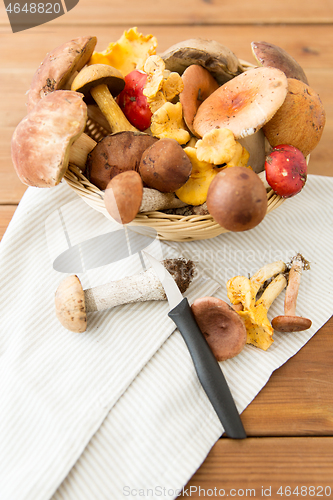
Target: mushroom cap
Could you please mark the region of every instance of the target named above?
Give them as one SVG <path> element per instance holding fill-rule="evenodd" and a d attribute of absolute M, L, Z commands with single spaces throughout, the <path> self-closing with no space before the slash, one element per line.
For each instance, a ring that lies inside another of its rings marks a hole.
<path fill-rule="evenodd" d="M 270 66 L 279 69 L 285 73 L 288 78 L 294 78 L 304 82 L 308 85 L 308 81 L 303 69 L 296 60 L 283 49 L 273 44 L 263 41 L 258 42 L 251 42 L 252 53 L 259 64 L 263 66 Z"/>
<path fill-rule="evenodd" d="M 92 184 L 96 185 L 100 190 L 105 190 L 110 180 L 117 175 L 128 170 L 134 170 L 138 171 L 142 155 L 146 149 L 159 140 L 147 134 L 139 132 L 128 131 L 124 131 L 108 135 L 102 139 L 88 155 L 86 165 L 85 174 Z"/>
<path fill-rule="evenodd" d="M 267 211 L 267 197 L 266 190 L 263 183 L 256 173 L 246 167 L 230 167 L 224 169 L 217 174 L 212 181 L 208 190 L 207 199 L 207 207 L 209 212 L 217 223 L 226 229 L 235 232 L 248 230 L 258 225 L 263 219 Z"/>
<path fill-rule="evenodd" d="M 197 111 L 202 102 L 220 86 L 208 70 L 198 65 L 194 64 L 186 68 L 182 76 L 182 79 L 184 87 L 182 92 L 180 93 L 179 98 L 183 108 L 183 116 L 186 124 L 192 134 L 196 135 L 193 129 L 193 121 Z"/>
<path fill-rule="evenodd" d="M 143 193 L 143 184 L 140 176 L 135 170 L 129 170 L 119 174 L 111 179 L 106 188 L 104 198 L 105 207 L 113 219 L 122 224 L 128 224 L 133 220 L 139 211 L 141 205 Z"/>
<path fill-rule="evenodd" d="M 197 323 L 201 331 L 205 337 L 214 355 L 218 361 L 223 361 L 231 358 L 239 354 L 245 346 L 247 338 L 247 332 L 243 321 L 239 315 L 232 307 L 222 300 L 214 297 L 203 297 L 195 300 L 191 307 Z"/>
<path fill-rule="evenodd" d="M 299 149 L 305 157 L 316 147 L 320 140 L 323 132 L 326 119 L 325 111 L 319 95 L 310 87 L 301 81 L 294 79 L 288 79 L 288 91 L 284 102 L 271 119 L 263 128 L 266 137 L 272 147 L 282 144 L 289 144 Z"/>
<path fill-rule="evenodd" d="M 166 193 L 175 191 L 185 184 L 190 176 L 192 169 L 192 163 L 180 145 L 175 139 L 166 138 L 159 140 L 147 149 L 142 156 L 139 168 L 139 172 L 146 185 L 150 187 Z"/>
<path fill-rule="evenodd" d="M 85 67 L 80 71 L 73 81 L 71 86 L 71 90 L 83 93 L 87 103 L 93 103 L 94 101 L 90 93 L 90 89 L 99 85 L 104 84 L 107 86 L 111 94 L 115 97 L 125 88 L 125 79 L 120 71 L 107 64 L 94 64 Z"/>
<path fill-rule="evenodd" d="M 77 71 L 81 70 L 89 60 L 93 52 L 98 39 L 93 36 L 85 36 L 76 38 L 65 43 L 52 50 L 45 58 L 35 73 L 28 93 L 27 109 L 28 114 L 36 104 L 49 93 L 58 90 L 63 89 L 72 75 Z"/>
<path fill-rule="evenodd" d="M 297 316 L 278 316 L 273 318 L 271 323 L 274 330 L 281 332 L 294 332 L 303 331 L 309 329 L 313 322 L 309 319 Z"/>
<path fill-rule="evenodd" d="M 85 331 L 87 326 L 87 319 L 85 303 L 85 297 L 83 288 L 79 279 L 76 275 L 71 275 L 63 280 L 58 287 L 55 296 L 55 306 L 57 318 L 64 327 L 69 330 L 74 332 L 81 333 Z"/>
<path fill-rule="evenodd" d="M 217 81 L 221 85 L 235 76 L 243 72 L 243 69 L 240 62 L 233 52 L 225 46 L 213 40 L 208 40 L 200 38 L 193 38 L 178 43 L 168 48 L 161 56 L 165 63 L 166 70 L 174 71 L 182 75 L 186 68 L 191 65 L 196 64 L 202 66 L 208 70 Z"/>
<path fill-rule="evenodd" d="M 286 97 L 288 84 L 287 78 L 283 72 L 275 68 L 267 67 L 262 67 L 245 71 L 220 87 L 207 98 L 200 106 L 194 119 L 193 126 L 196 133 L 201 137 L 214 128 L 227 128 L 233 132 L 236 139 L 252 135 L 270 120 L 283 103 Z"/>
<path fill-rule="evenodd" d="M 58 185 L 67 170 L 70 146 L 84 131 L 87 118 L 87 107 L 82 99 L 83 95 L 75 92 L 63 90 L 57 90 L 42 98 L 24 119 L 17 126 L 13 134 L 11 144 L 11 152 L 13 164 L 19 178 L 24 184 L 39 187 L 50 187 Z"/>

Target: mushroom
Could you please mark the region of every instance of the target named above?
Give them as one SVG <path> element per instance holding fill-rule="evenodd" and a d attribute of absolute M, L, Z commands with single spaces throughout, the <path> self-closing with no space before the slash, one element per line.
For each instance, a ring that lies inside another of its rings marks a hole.
<path fill-rule="evenodd" d="M 95 141 L 83 133 L 86 124 L 87 114 L 87 107 L 82 99 L 83 95 L 75 92 L 63 90 L 57 90 L 45 96 L 18 125 L 13 134 L 11 144 L 11 152 L 13 164 L 19 178 L 24 184 L 39 187 L 51 187 L 59 184 L 67 169 L 69 161 L 80 167 L 85 164 L 88 153 L 96 145 Z"/>
<path fill-rule="evenodd" d="M 155 111 L 152 116 L 150 128 L 152 135 L 161 139 L 167 138 L 174 139 L 180 144 L 186 144 L 190 139 L 190 134 L 185 128 L 182 111 L 182 106 L 180 102 L 173 104 L 169 102 L 165 102 L 162 106 Z"/>
<path fill-rule="evenodd" d="M 123 89 L 125 85 L 125 81 L 120 71 L 106 64 L 95 64 L 86 67 L 81 70 L 72 82 L 71 89 L 84 94 L 88 103 L 93 99 L 97 104 L 109 123 L 112 132 L 117 132 L 125 130 L 137 131 L 137 129 L 131 125 L 114 99 Z"/>
<path fill-rule="evenodd" d="M 186 68 L 194 64 L 199 65 L 207 69 L 217 81 L 220 85 L 231 79 L 244 71 L 240 62 L 233 52 L 225 46 L 213 40 L 208 40 L 200 38 L 193 38 L 178 43 L 168 48 L 161 56 L 164 60 L 166 69 L 177 72 L 182 75 Z"/>
<path fill-rule="evenodd" d="M 219 170 L 211 163 L 203 161 L 199 161 L 197 155 L 197 149 L 190 147 L 185 147 L 184 151 L 190 159 L 192 166 L 191 175 L 184 185 L 174 192 L 178 198 L 189 205 L 198 206 L 206 202 L 208 189 L 212 180 L 217 174 Z"/>
<path fill-rule="evenodd" d="M 220 87 L 207 98 L 200 106 L 193 122 L 193 127 L 196 133 L 202 137 L 208 132 L 216 128 L 227 128 L 232 131 L 236 139 L 245 137 L 253 134 L 269 121 L 284 102 L 287 92 L 287 78 L 283 72 L 275 68 L 267 67 L 262 67 L 245 71 Z"/>
<path fill-rule="evenodd" d="M 117 175 L 111 179 L 106 188 L 104 196 L 104 201 L 106 209 L 113 219 L 122 224 L 127 224 L 133 220 L 139 211 L 141 205 L 143 194 L 143 184 L 140 176 L 135 170 L 129 170 Z"/>
<path fill-rule="evenodd" d="M 245 148 L 236 140 L 232 131 L 226 128 L 219 128 L 211 130 L 204 135 L 202 139 L 196 142 L 195 147 L 197 151 L 198 160 L 210 162 L 216 165 L 222 166 L 224 163 L 227 166 L 246 166 L 248 161 L 249 155 Z"/>
<path fill-rule="evenodd" d="M 134 170 L 138 171 L 140 162 L 142 155 L 146 149 L 155 143 L 158 139 L 140 132 L 125 131 L 112 134 L 107 136 L 97 143 L 93 150 L 88 155 L 85 170 L 85 175 L 95 186 L 104 191 L 111 179 L 122 172 L 129 170 Z"/>
<path fill-rule="evenodd" d="M 76 38 L 61 45 L 50 52 L 47 55 L 35 73 L 28 93 L 27 109 L 29 113 L 37 103 L 49 93 L 58 90 L 64 89 L 68 84 L 75 73 L 81 70 L 89 60 L 97 42 L 97 38 L 93 36 L 85 36 Z"/>
<path fill-rule="evenodd" d="M 227 230 L 236 232 L 248 230 L 253 228 L 261 222 L 265 216 L 267 211 L 267 197 L 266 190 L 263 183 L 256 173 L 246 167 L 233 167 L 222 169 L 215 177 L 212 181 L 209 187 L 207 197 L 207 207 L 210 213 L 217 223 Z"/>
<path fill-rule="evenodd" d="M 272 325 L 275 330 L 282 332 L 294 332 L 306 330 L 310 328 L 312 324 L 311 320 L 300 316 L 296 316 L 296 305 L 302 272 L 304 268 L 308 268 L 308 262 L 307 264 L 299 253 L 293 260 L 291 268 L 289 272 L 289 278 L 285 296 L 284 311 L 284 315 L 273 318 Z"/>
<path fill-rule="evenodd" d="M 55 296 L 55 305 L 56 315 L 61 324 L 68 330 L 79 333 L 86 331 L 87 325 L 87 314 L 91 312 L 101 311 L 115 307 L 124 304 L 154 300 L 166 300 L 166 296 L 163 288 L 153 269 L 148 270 L 136 275 L 126 277 L 120 280 L 112 282 L 89 289 L 84 290 L 79 279 L 76 275 L 72 275 L 65 278 L 58 286 Z M 194 265 L 192 261 L 185 261 L 181 259 L 166 259 L 163 263 L 168 271 L 172 274 L 182 292 L 185 292 L 192 280 L 194 271 Z"/>
<path fill-rule="evenodd" d="M 251 42 L 251 46 L 252 52 L 257 62 L 261 65 L 274 67 L 284 72 L 288 78 L 298 79 L 308 85 L 308 81 L 303 69 L 296 60 L 283 49 L 273 44 L 263 41 Z"/>
<path fill-rule="evenodd" d="M 181 187 L 188 179 L 191 173 L 192 167 L 191 161 L 176 140 L 167 138 L 156 142 L 145 151 L 142 156 L 139 168 L 139 172 L 144 182 L 148 186 L 165 193 L 170 193 L 175 191 Z"/>
<path fill-rule="evenodd" d="M 206 339 L 217 361 L 223 361 L 231 358 L 239 354 L 245 346 L 247 338 L 247 333 L 244 323 L 239 315 L 227 303 L 220 299 L 213 297 L 203 297 L 195 300 L 191 306 L 191 308 L 197 323 L 202 333 Z"/>
<path fill-rule="evenodd" d="M 305 157 L 316 147 L 320 140 L 323 132 L 326 117 L 324 108 L 319 96 L 314 90 L 304 83 L 299 80 L 288 78 L 288 91 L 285 100 L 282 105 L 271 119 L 264 125 L 263 130 L 267 139 L 272 147 L 284 144 L 290 145 L 299 149 Z"/>
<path fill-rule="evenodd" d="M 183 108 L 183 115 L 185 123 L 194 136 L 196 134 L 193 128 L 193 121 L 199 107 L 205 99 L 211 95 L 220 86 L 208 70 L 196 64 L 194 64 L 186 68 L 182 76 L 183 85 L 184 87 L 182 92 L 180 93 L 179 98 Z"/>
<path fill-rule="evenodd" d="M 242 310 L 237 312 L 241 317 L 244 320 L 247 333 L 247 344 L 251 344 L 266 351 L 273 342 L 273 335 L 274 331 L 272 326 L 267 317 L 268 310 L 273 302 L 286 286 L 287 280 L 283 274 L 278 274 L 270 283 L 264 291 L 260 299 L 256 301 L 254 307 Z"/>

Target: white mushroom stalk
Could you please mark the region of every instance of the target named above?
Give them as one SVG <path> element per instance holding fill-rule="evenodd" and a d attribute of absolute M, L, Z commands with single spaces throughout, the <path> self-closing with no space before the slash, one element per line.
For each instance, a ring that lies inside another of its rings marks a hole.
<path fill-rule="evenodd" d="M 164 289 L 153 269 L 148 270 L 133 276 L 129 276 L 117 281 L 84 290 L 79 279 L 76 275 L 69 276 L 62 281 L 58 287 L 55 296 L 55 303 L 56 315 L 61 324 L 67 329 L 71 331 L 80 333 L 85 331 L 87 327 L 87 314 L 91 312 L 101 311 L 125 304 L 155 300 L 166 300 Z M 192 261 L 185 261 L 182 259 L 168 259 L 162 262 L 168 271 L 172 274 L 177 284 L 182 292 L 186 291 L 193 278 L 194 272 L 194 265 Z"/>

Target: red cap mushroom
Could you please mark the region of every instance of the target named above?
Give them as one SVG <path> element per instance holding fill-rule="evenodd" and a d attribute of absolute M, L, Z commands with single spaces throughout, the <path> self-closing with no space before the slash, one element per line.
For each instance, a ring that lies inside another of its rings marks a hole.
<path fill-rule="evenodd" d="M 203 297 L 195 300 L 192 305 L 191 308 L 199 327 L 206 339 L 214 355 L 218 361 L 223 361 L 231 358 L 239 354 L 245 346 L 247 338 L 247 332 L 243 321 L 235 310 L 223 300 L 213 297 Z"/>

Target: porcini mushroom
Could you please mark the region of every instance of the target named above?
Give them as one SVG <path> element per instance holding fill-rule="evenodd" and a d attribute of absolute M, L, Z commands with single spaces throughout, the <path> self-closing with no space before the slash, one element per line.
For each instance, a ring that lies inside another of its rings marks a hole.
<path fill-rule="evenodd" d="M 251 46 L 252 52 L 257 62 L 261 65 L 274 67 L 284 72 L 288 78 L 294 78 L 304 82 L 305 84 L 309 84 L 303 69 L 295 59 L 283 49 L 271 43 L 263 41 L 258 42 L 251 42 Z"/>
<path fill-rule="evenodd" d="M 82 99 L 83 95 L 75 92 L 63 90 L 57 90 L 45 96 L 17 126 L 12 136 L 11 147 L 12 160 L 18 176 L 24 184 L 39 187 L 51 187 L 59 184 L 67 169 L 69 161 L 73 161 L 79 167 L 85 164 L 88 153 L 96 145 L 95 141 L 83 133 L 86 124 L 87 114 L 87 107 Z"/>
<path fill-rule="evenodd" d="M 124 304 L 154 300 L 166 300 L 166 296 L 161 282 L 157 277 L 153 269 L 148 270 L 136 275 L 126 277 L 120 280 L 112 282 L 89 289 L 83 290 L 82 284 L 76 275 L 69 276 L 60 283 L 55 294 L 55 307 L 56 315 L 61 324 L 67 329 L 74 332 L 81 333 L 85 331 L 87 327 L 87 314 L 91 312 L 101 311 L 115 307 Z M 194 265 L 192 261 L 185 261 L 181 259 L 166 259 L 163 263 L 168 271 L 172 274 L 182 292 L 185 292 L 191 282 L 194 272 Z M 183 272 L 185 266 L 186 272 Z"/>
<path fill-rule="evenodd" d="M 275 68 L 267 67 L 262 67 L 245 71 L 220 87 L 207 98 L 200 106 L 193 122 L 193 127 L 196 133 L 202 137 L 208 132 L 215 128 L 227 128 L 232 131 L 236 139 L 252 135 L 271 119 L 284 102 L 287 92 L 287 78 L 283 72 Z"/>
<path fill-rule="evenodd" d="M 37 103 L 49 93 L 58 90 L 65 89 L 65 88 L 75 73 L 81 70 L 89 60 L 97 42 L 97 38 L 93 36 L 85 36 L 73 39 L 59 46 L 50 52 L 46 56 L 35 73 L 28 93 L 27 110 L 29 113 Z"/>
<path fill-rule="evenodd" d="M 247 337 L 246 329 L 244 323 L 236 311 L 221 299 L 213 297 L 203 297 L 195 300 L 191 306 L 192 311 L 199 327 L 206 339 L 215 357 L 219 361 L 223 361 L 231 358 L 239 354 L 245 346 Z"/>
<path fill-rule="evenodd" d="M 161 56 L 164 60 L 166 69 L 177 72 L 182 75 L 186 68 L 194 64 L 200 65 L 208 70 L 220 85 L 224 83 L 244 71 L 239 60 L 230 49 L 216 41 L 212 40 L 208 40 L 201 38 L 193 38 L 175 44 L 168 48 Z"/>
<path fill-rule="evenodd" d="M 291 145 L 299 149 L 305 157 L 316 147 L 320 140 L 323 132 L 326 118 L 325 111 L 319 96 L 313 89 L 299 80 L 288 78 L 288 91 L 285 99 L 282 105 L 271 119 L 264 125 L 263 130 L 271 146 L 274 147 L 283 144 Z"/>
<path fill-rule="evenodd" d="M 106 209 L 113 219 L 122 224 L 127 224 L 133 220 L 139 211 L 141 205 L 143 193 L 143 184 L 140 175 L 135 170 L 128 170 L 117 175 L 111 179 L 106 188 L 104 196 L 104 201 Z"/>
<path fill-rule="evenodd" d="M 137 129 L 131 125 L 114 99 L 123 89 L 125 85 L 125 81 L 120 71 L 108 65 L 102 64 L 96 64 L 87 66 L 80 71 L 73 81 L 71 86 L 71 90 L 83 93 L 88 101 L 92 98 L 97 104 L 109 123 L 112 132 L 117 132 L 125 130 L 137 131 Z"/>
<path fill-rule="evenodd" d="M 245 167 L 234 167 L 221 170 L 212 181 L 209 187 L 207 195 L 207 205 L 209 212 L 217 223 L 229 231 L 243 231 L 251 229 L 258 225 L 265 217 L 267 210 L 267 197 L 266 190 L 263 183 L 255 172 Z"/>
<path fill-rule="evenodd" d="M 183 108 L 183 114 L 185 123 L 194 136 L 196 134 L 193 128 L 193 121 L 199 107 L 205 99 L 211 95 L 220 86 L 208 70 L 197 64 L 193 64 L 187 68 L 182 75 L 183 89 L 179 96 L 179 98 Z"/>
<path fill-rule="evenodd" d="M 285 296 L 284 311 L 284 315 L 273 318 L 272 325 L 275 330 L 282 332 L 294 332 L 306 330 L 310 328 L 313 322 L 310 319 L 302 317 L 296 315 L 296 305 L 302 272 L 304 267 L 308 268 L 308 264 L 299 253 L 293 260 L 291 268 L 289 272 L 289 278 Z"/>
<path fill-rule="evenodd" d="M 111 134 L 107 136 L 97 143 L 93 150 L 88 155 L 85 170 L 85 174 L 92 184 L 96 185 L 100 190 L 105 190 L 111 179 L 122 172 L 129 170 L 138 170 L 142 155 L 146 149 L 155 143 L 158 139 L 146 134 L 140 132 L 126 131 Z"/>
<path fill-rule="evenodd" d="M 192 167 L 191 161 L 176 140 L 167 138 L 161 139 L 148 148 L 143 154 L 141 160 L 139 168 L 139 172 L 146 185 L 162 192 L 168 193 L 173 192 L 180 188 L 188 179 L 191 173 Z"/>

